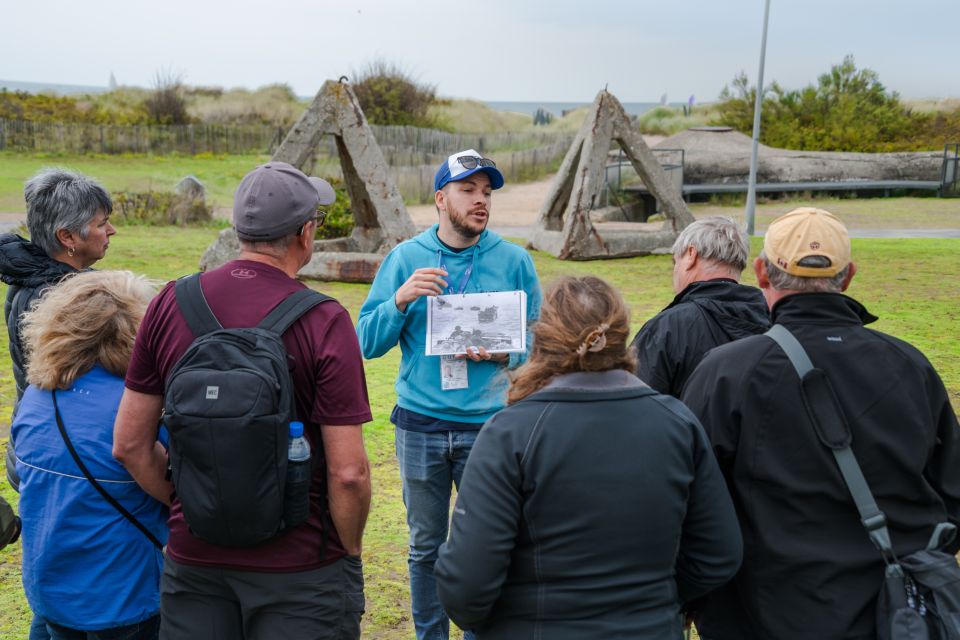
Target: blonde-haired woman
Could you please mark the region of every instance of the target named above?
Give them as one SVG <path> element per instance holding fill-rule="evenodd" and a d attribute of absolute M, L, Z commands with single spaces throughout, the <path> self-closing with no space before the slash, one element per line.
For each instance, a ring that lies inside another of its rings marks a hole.
<path fill-rule="evenodd" d="M 75 274 L 50 290 L 24 319 L 23 334 L 29 353 L 28 382 L 12 428 L 21 483 L 20 513 L 23 523 L 23 584 L 32 610 L 45 621 L 54 640 L 144 639 L 157 637 L 159 622 L 159 581 L 162 569 L 161 546 L 166 539 L 166 508 L 144 493 L 112 455 L 113 425 L 133 347 L 135 334 L 155 289 L 148 281 L 129 272 L 104 271 Z"/>
<path fill-rule="evenodd" d="M 435 572 L 441 599 L 451 619 L 483 639 L 680 638 L 682 634 L 681 606 L 723 584 L 736 573 L 743 547 L 732 503 L 701 426 L 682 404 L 649 388 L 633 375 L 636 360 L 628 348 L 629 314 L 620 294 L 600 278 L 565 278 L 548 288 L 528 362 L 516 372 L 508 393 L 509 405 L 482 428 L 464 472 L 448 542 L 441 549 Z"/>

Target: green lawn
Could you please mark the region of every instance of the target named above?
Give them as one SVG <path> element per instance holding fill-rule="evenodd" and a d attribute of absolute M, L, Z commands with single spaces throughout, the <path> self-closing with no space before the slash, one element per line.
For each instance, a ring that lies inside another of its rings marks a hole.
<path fill-rule="evenodd" d="M 109 192 L 128 191 L 143 192 L 151 190 L 170 192 L 182 178 L 191 174 L 205 184 L 208 202 L 216 206 L 230 206 L 235 188 L 244 175 L 257 165 L 270 160 L 268 155 L 222 155 L 200 154 L 193 156 L 37 154 L 7 152 L 0 152 L 0 212 L 16 213 L 24 210 L 23 183 L 43 167 L 60 166 L 76 170 L 101 180 Z"/>
<path fill-rule="evenodd" d="M 865 239 L 853 241 L 854 256 L 860 269 L 849 292 L 882 319 L 874 327 L 910 341 L 926 353 L 942 375 L 956 410 L 960 408 L 960 313 L 956 304 L 960 297 L 960 240 L 905 240 Z M 365 638 L 412 638 L 406 583 L 406 529 L 394 454 L 392 428 L 387 419 L 395 398 L 393 384 L 398 364 L 397 350 L 385 357 L 365 363 L 375 421 L 365 426 L 365 436 L 373 470 L 374 501 L 365 539 L 365 554 L 368 606 L 364 622 Z M 97 268 L 131 269 L 164 281 L 194 271 L 201 251 L 216 237 L 215 229 L 121 227 L 106 259 Z M 606 278 L 620 288 L 632 308 L 635 328 L 672 300 L 670 256 L 661 256 L 577 263 L 560 261 L 535 251 L 534 259 L 543 282 L 564 274 L 593 274 Z M 25 637 L 29 617 L 19 579 L 20 547 L 16 545 L 0 553 L 0 638 Z M 337 297 L 355 318 L 369 287 L 365 284 L 315 283 L 316 288 Z M 14 392 L 7 349 L 0 349 L 0 402 L 3 418 L 9 416 Z M 13 503 L 17 496 L 1 481 L 0 493 Z M 5 328 L 0 328 L 0 342 L 6 343 Z M 755 238 L 753 254 L 759 252 L 760 240 Z M 755 282 L 752 273 L 744 281 Z M 237 165 L 238 173 L 247 170 Z"/>

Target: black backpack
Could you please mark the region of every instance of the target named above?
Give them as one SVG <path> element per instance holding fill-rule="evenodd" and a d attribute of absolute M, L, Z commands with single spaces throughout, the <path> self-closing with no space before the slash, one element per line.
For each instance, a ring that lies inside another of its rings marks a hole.
<path fill-rule="evenodd" d="M 186 522 L 194 536 L 221 546 L 242 547 L 258 544 L 299 523 L 283 522 L 289 422 L 296 420 L 293 385 L 287 353 L 280 336 L 309 309 L 331 298 L 307 288 L 289 295 L 254 328 L 224 329 L 211 311 L 203 295 L 198 273 L 178 280 L 175 286 L 176 301 L 195 338 L 166 378 L 163 418 L 170 436 L 170 462 L 173 480 Z"/>

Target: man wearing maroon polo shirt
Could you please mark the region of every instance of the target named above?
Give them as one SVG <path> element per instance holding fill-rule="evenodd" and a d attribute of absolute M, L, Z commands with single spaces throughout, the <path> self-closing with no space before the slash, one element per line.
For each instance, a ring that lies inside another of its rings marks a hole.
<path fill-rule="evenodd" d="M 307 522 L 255 547 L 223 547 L 203 541 L 191 533 L 166 472 L 166 453 L 156 442 L 166 377 L 194 338 L 176 302 L 172 282 L 151 302 L 138 335 L 115 427 L 114 453 L 148 494 L 170 505 L 170 534 L 161 589 L 161 639 L 175 639 L 358 638 L 364 603 L 360 556 L 362 535 L 370 503 L 369 466 L 363 444 L 361 424 L 372 420 L 358 342 L 348 312 L 333 300 L 315 306 L 283 333 L 283 341 L 292 363 L 296 408 L 317 461 L 310 490 L 311 513 Z M 289 164 L 274 162 L 258 167 L 244 178 L 235 195 L 233 221 L 242 245 L 240 258 L 200 276 L 204 297 L 221 324 L 227 328 L 256 326 L 283 298 L 304 287 L 294 276 L 311 259 L 319 206 L 334 201 L 333 189 L 323 180 L 309 178 Z"/>

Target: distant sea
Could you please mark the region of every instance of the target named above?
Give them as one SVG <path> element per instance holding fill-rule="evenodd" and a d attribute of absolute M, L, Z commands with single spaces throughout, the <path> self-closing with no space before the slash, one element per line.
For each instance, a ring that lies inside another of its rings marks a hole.
<path fill-rule="evenodd" d="M 557 117 L 561 117 L 564 111 L 590 106 L 591 102 L 532 102 L 510 101 L 483 101 L 492 109 L 503 112 L 513 112 L 525 114 L 532 116 L 536 113 L 537 109 L 542 107 Z M 623 107 L 629 115 L 639 115 L 658 106 L 659 102 L 623 102 Z M 681 103 L 668 103 L 668 106 L 681 106 Z"/>
<path fill-rule="evenodd" d="M 108 87 L 96 86 L 78 85 L 16 81 L 0 80 L 0 88 L 5 88 L 9 91 L 23 91 L 31 93 L 54 92 L 60 95 L 83 94 L 94 94 L 108 92 Z"/>

